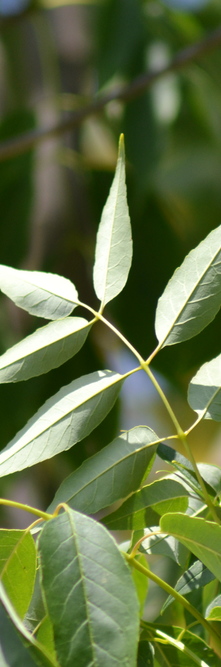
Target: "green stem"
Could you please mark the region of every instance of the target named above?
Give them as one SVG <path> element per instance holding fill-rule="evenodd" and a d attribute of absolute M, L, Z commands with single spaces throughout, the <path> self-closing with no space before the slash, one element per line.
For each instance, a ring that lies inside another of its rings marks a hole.
<path fill-rule="evenodd" d="M 152 571 L 145 567 L 129 554 L 125 552 L 122 552 L 125 558 L 130 565 L 139 571 L 144 575 L 150 579 L 159 586 L 169 595 L 173 597 L 195 618 L 196 618 L 205 629 L 216 642 L 216 644 L 218 640 L 219 649 L 221 650 L 221 639 L 218 634 L 212 626 L 200 613 L 190 602 L 167 583 L 155 574 Z"/>
<path fill-rule="evenodd" d="M 169 644 L 173 646 L 179 650 L 197 665 L 200 667 L 211 667 L 203 660 L 202 660 L 182 642 L 172 637 L 166 633 L 158 629 L 157 628 L 154 632 L 157 638 L 159 636 L 159 640 L 153 638 L 152 641 L 160 641 L 165 644 Z"/>
<path fill-rule="evenodd" d="M 13 501 L 6 499 L 0 498 L 0 505 L 2 505 L 17 508 L 15 509 L 20 509 L 37 516 L 44 520 L 50 520 L 53 516 L 53 515 L 37 509 L 25 504 L 17 502 L 18 501 Z"/>
<path fill-rule="evenodd" d="M 145 361 L 135 348 L 129 342 L 118 329 L 103 316 L 100 311 L 96 312 L 90 307 L 83 303 L 79 302 L 77 303 L 91 312 L 94 316 L 95 320 L 100 320 L 109 328 L 114 332 L 117 337 L 121 340 L 137 359 L 140 365 L 134 372 L 141 369 L 145 372 L 153 384 L 165 407 L 177 432 L 177 435 L 182 444 L 193 467 L 199 484 L 201 488 L 205 502 L 208 506 L 215 522 L 221 525 L 221 523 L 218 517 L 214 506 L 207 491 L 205 484 L 201 476 L 196 463 L 190 447 L 187 441 L 186 433 L 185 433 L 180 425 L 172 408 L 167 398 L 153 373 L 149 367 L 150 361 L 160 348 L 160 346 L 158 346 L 150 357 Z"/>

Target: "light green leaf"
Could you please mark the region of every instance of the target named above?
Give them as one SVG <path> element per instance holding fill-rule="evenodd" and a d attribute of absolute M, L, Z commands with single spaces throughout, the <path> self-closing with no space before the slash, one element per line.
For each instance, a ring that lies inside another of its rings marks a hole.
<path fill-rule="evenodd" d="M 50 322 L 45 326 L 38 329 L 32 334 L 5 352 L 0 358 L 0 383 L 16 382 L 46 373 L 52 369 L 57 367 L 64 363 L 78 352 L 83 345 L 89 332 L 91 326 L 85 318 L 72 317 L 68 317 L 55 322 Z"/>
<path fill-rule="evenodd" d="M 73 381 L 48 400 L 28 422 L 26 426 L 22 429 L 0 454 L 0 477 L 33 465 L 43 460 L 50 458 L 60 452 L 68 449 L 88 435 L 105 417 L 113 406 L 119 393 L 124 376 L 110 371 L 97 371 Z"/>
<path fill-rule="evenodd" d="M 160 522 L 160 526 L 163 533 L 167 533 L 174 536 L 192 552 L 197 558 L 201 560 L 220 582 L 221 580 L 221 526 L 212 522 L 204 520 L 204 518 L 192 517 L 179 513 L 172 513 L 163 516 Z"/>
<path fill-rule="evenodd" d="M 123 135 L 121 135 L 119 145 L 118 161 L 114 178 L 108 198 L 103 210 L 100 224 L 98 229 L 95 256 L 95 261 L 93 274 L 94 286 L 97 297 L 101 300 L 101 308 L 103 309 L 106 304 L 121 292 L 127 281 L 132 259 L 132 247 L 131 230 L 126 191 L 125 176 L 125 165 L 124 142 Z"/>
<path fill-rule="evenodd" d="M 221 595 L 218 595 L 208 606 L 205 613 L 205 618 L 207 618 L 207 620 L 214 621 L 221 621 Z"/>
<path fill-rule="evenodd" d="M 0 660 L 3 654 L 4 661 L 1 667 L 61 667 L 55 658 L 48 652 L 46 648 L 37 641 L 32 634 L 28 632 L 12 605 L 1 582 L 0 584 L 0 619 L 1 635 Z"/>
<path fill-rule="evenodd" d="M 113 539 L 102 525 L 83 515 L 68 508 L 65 512 L 45 524 L 39 539 L 40 563 L 42 575 L 42 584 L 49 615 L 53 626 L 56 653 L 61 667 L 73 667 L 73 665 L 105 667 L 122 666 L 135 667 L 138 637 L 139 615 L 139 606 L 130 570 Z"/>
<path fill-rule="evenodd" d="M 183 263 L 174 273 L 158 303 L 156 314 L 155 328 L 157 338 L 161 347 L 178 343 L 191 338 L 204 329 L 214 318 L 220 308 L 221 302 L 221 225 L 214 230 L 193 250 L 188 254 Z"/>
<path fill-rule="evenodd" d="M 188 505 L 188 492 L 180 483 L 173 480 L 168 477 L 154 482 L 144 487 L 132 496 L 121 505 L 119 509 L 105 517 L 102 522 L 112 530 L 118 530 L 130 529 L 137 530 L 151 526 L 156 523 L 156 513 L 162 514 L 163 512 L 170 511 L 172 507 L 185 511 Z M 154 516 L 150 509 L 154 510 Z"/>
<path fill-rule="evenodd" d="M 10 530 L 2 529 L 0 532 L 0 580 L 3 584 L 13 606 L 21 618 L 23 618 L 28 608 L 33 591 L 36 571 L 36 554 L 35 543 L 30 533 L 24 530 Z"/>
<path fill-rule="evenodd" d="M 78 295 L 75 287 L 70 280 L 55 274 L 33 271 L 25 271 L 12 268 L 4 265 L 0 265 L 0 290 L 5 294 L 18 306 L 36 316 L 51 320 L 59 319 L 68 316 L 78 304 Z"/>
<path fill-rule="evenodd" d="M 65 502 L 75 509 L 89 514 L 93 514 L 110 505 L 114 502 L 127 496 L 139 487 L 148 465 L 153 462 L 156 448 L 154 444 L 159 441 L 157 435 L 147 427 L 137 427 L 124 433 L 96 454 L 87 460 L 63 482 L 56 493 L 55 497 L 47 511 L 52 512 L 60 502 Z"/>
<path fill-rule="evenodd" d="M 221 354 L 219 356 L 204 364 L 199 370 L 190 383 L 188 391 L 188 402 L 192 409 L 204 419 L 212 419 L 216 421 L 221 421 Z"/>

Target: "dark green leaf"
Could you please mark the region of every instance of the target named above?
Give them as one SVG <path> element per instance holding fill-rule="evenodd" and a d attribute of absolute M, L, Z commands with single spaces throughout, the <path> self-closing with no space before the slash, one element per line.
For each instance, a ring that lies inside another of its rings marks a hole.
<path fill-rule="evenodd" d="M 93 514 L 116 501 L 127 496 L 139 487 L 142 480 L 147 471 L 147 466 L 151 466 L 154 460 L 156 445 L 153 443 L 158 442 L 157 435 L 147 427 L 137 427 L 122 434 L 102 450 L 87 460 L 63 482 L 56 493 L 55 497 L 47 511 L 52 512 L 60 502 L 65 502 L 75 509 L 86 513 Z"/>
<path fill-rule="evenodd" d="M 137 649 L 138 633 L 139 607 L 130 571 L 116 544 L 104 527 L 84 515 L 67 508 L 65 512 L 45 524 L 39 539 L 40 558 L 44 593 L 49 614 L 53 627 L 56 652 L 62 667 L 72 667 L 76 664 L 82 667 L 95 664 L 99 667 L 111 667 L 115 664 L 134 667 Z"/>

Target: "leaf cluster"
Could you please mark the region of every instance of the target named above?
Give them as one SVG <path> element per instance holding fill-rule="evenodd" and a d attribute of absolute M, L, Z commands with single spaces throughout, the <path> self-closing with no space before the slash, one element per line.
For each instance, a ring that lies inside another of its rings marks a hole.
<path fill-rule="evenodd" d="M 94 291 L 100 303 L 97 311 L 80 301 L 76 288 L 69 280 L 57 275 L 0 266 L 0 289 L 17 305 L 33 315 L 50 321 L 0 356 L 0 383 L 19 382 L 48 372 L 79 352 L 96 321 L 102 321 L 135 356 L 138 366 L 124 374 L 100 370 L 80 377 L 61 389 L 49 399 L 0 453 L 0 473 L 2 477 L 34 465 L 72 447 L 92 432 L 111 410 L 127 377 L 141 371 L 152 381 L 172 421 L 174 432 L 172 436 L 159 437 L 150 427 L 139 425 L 118 435 L 101 451 L 90 457 L 61 484 L 46 512 L 4 498 L 0 504 L 21 507 L 39 518 L 25 530 L 2 529 L 0 533 L 1 595 L 1 664 L 5 667 L 70 667 L 74 665 L 103 667 L 149 665 L 153 667 L 185 665 L 207 667 L 219 667 L 221 654 L 220 622 L 221 618 L 221 515 L 220 511 L 221 471 L 218 466 L 196 465 L 189 443 L 189 434 L 203 419 L 221 421 L 221 355 L 205 363 L 191 380 L 188 392 L 188 403 L 196 414 L 192 426 L 185 432 L 150 366 L 163 347 L 177 344 L 197 335 L 215 318 L 221 303 L 221 226 L 215 229 L 191 252 L 173 275 L 158 302 L 155 321 L 157 345 L 146 360 L 103 314 L 105 306 L 121 292 L 127 281 L 132 259 L 132 239 L 125 180 L 124 139 L 121 135 L 116 171 L 109 195 L 103 210 L 97 236 L 93 276 Z M 173 559 L 175 576 L 173 586 L 156 574 L 152 555 Z M 148 587 L 149 578 L 165 595 L 161 607 L 148 623 L 148 611 L 151 592 Z M 172 465 L 172 470 L 155 481 L 149 477 L 156 455 Z M 83 306 L 92 319 L 76 317 L 71 314 L 77 306 Z M 111 531 L 129 531 L 130 538 L 123 544 L 121 532 L 114 537 Z M 183 447 L 185 456 L 177 453 L 176 443 Z"/>

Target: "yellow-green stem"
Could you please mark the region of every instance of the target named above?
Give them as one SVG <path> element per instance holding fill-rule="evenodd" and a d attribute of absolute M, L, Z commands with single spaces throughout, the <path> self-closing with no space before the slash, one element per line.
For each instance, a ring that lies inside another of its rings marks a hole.
<path fill-rule="evenodd" d="M 122 552 L 125 558 L 130 565 L 139 571 L 163 589 L 169 595 L 173 597 L 190 613 L 191 613 L 193 617 L 197 619 L 200 623 L 215 641 L 218 642 L 219 648 L 221 651 L 221 638 L 212 626 L 189 601 L 185 598 L 167 583 L 150 570 L 145 567 L 129 554 L 125 552 Z"/>
<path fill-rule="evenodd" d="M 20 509 L 32 514 L 44 520 L 50 520 L 53 516 L 53 515 L 42 511 L 25 504 L 16 501 L 12 501 L 7 499 L 0 498 L 0 505 L 2 505 L 17 508 L 15 509 Z"/>

